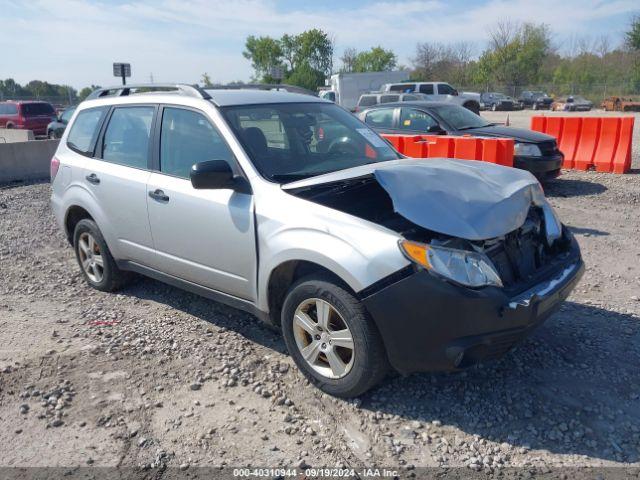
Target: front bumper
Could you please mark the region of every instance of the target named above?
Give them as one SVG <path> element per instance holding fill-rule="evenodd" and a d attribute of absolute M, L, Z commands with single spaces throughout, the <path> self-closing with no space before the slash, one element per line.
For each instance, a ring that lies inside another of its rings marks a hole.
<path fill-rule="evenodd" d="M 517 168 L 529 171 L 540 180 L 549 180 L 557 177 L 560 173 L 564 159 L 563 155 L 560 153 L 549 156 L 514 156 L 514 167 Z"/>
<path fill-rule="evenodd" d="M 402 279 L 362 299 L 382 335 L 390 363 L 398 371 L 403 374 L 421 371 L 448 371 L 466 367 L 484 360 L 498 358 L 506 353 L 520 340 L 524 338 L 551 315 L 569 295 L 583 274 L 584 267 L 577 244 L 574 239 L 569 257 L 542 281 L 525 291 L 510 295 L 500 288 L 492 287 L 472 289 L 456 285 L 435 277 L 425 270 L 419 269 Z"/>

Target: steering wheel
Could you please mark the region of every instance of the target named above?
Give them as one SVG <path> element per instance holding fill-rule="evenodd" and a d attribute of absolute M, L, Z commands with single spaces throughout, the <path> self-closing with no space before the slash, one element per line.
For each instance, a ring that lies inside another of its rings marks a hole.
<path fill-rule="evenodd" d="M 337 139 L 332 142 L 327 151 L 327 153 L 334 155 L 340 154 L 357 156 L 359 153 L 358 149 L 354 142 L 350 138 L 346 137 L 342 137 Z"/>

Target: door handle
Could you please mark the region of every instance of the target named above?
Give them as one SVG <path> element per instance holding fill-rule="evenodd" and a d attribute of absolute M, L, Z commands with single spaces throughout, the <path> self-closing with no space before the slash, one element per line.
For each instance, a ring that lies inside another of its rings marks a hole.
<path fill-rule="evenodd" d="M 170 197 L 166 195 L 162 190 L 158 189 L 154 190 L 156 191 L 149 191 L 149 196 L 155 200 L 163 202 L 168 202 Z"/>
<path fill-rule="evenodd" d="M 99 184 L 100 182 L 100 180 L 95 173 L 92 173 L 92 174 L 85 176 L 86 180 L 93 184 Z"/>

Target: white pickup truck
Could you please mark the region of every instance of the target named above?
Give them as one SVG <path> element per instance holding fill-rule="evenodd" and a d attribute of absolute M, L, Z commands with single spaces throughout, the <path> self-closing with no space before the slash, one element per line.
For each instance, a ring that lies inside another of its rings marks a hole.
<path fill-rule="evenodd" d="M 480 102 L 471 94 L 460 94 L 457 90 L 447 83 L 443 82 L 400 82 L 398 83 L 388 83 L 382 86 L 382 91 L 386 92 L 421 93 L 428 96 L 429 100 L 438 101 L 448 101 L 459 104 L 477 114 L 480 112 Z"/>

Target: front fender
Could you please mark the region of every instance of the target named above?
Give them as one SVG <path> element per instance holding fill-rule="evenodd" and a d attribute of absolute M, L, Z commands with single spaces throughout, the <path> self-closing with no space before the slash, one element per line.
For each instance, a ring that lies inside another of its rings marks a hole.
<path fill-rule="evenodd" d="M 395 236 L 379 232 L 358 230 L 355 234 L 366 235 L 368 247 L 356 246 L 356 242 L 348 242 L 348 234 L 342 231 L 340 236 L 329 231 L 302 227 L 295 227 L 278 230 L 260 240 L 260 263 L 258 279 L 258 307 L 264 311 L 268 311 L 268 285 L 272 272 L 280 265 L 289 261 L 305 261 L 317 264 L 329 270 L 343 280 L 353 291 L 357 292 L 405 267 L 409 262 L 400 252 Z"/>

